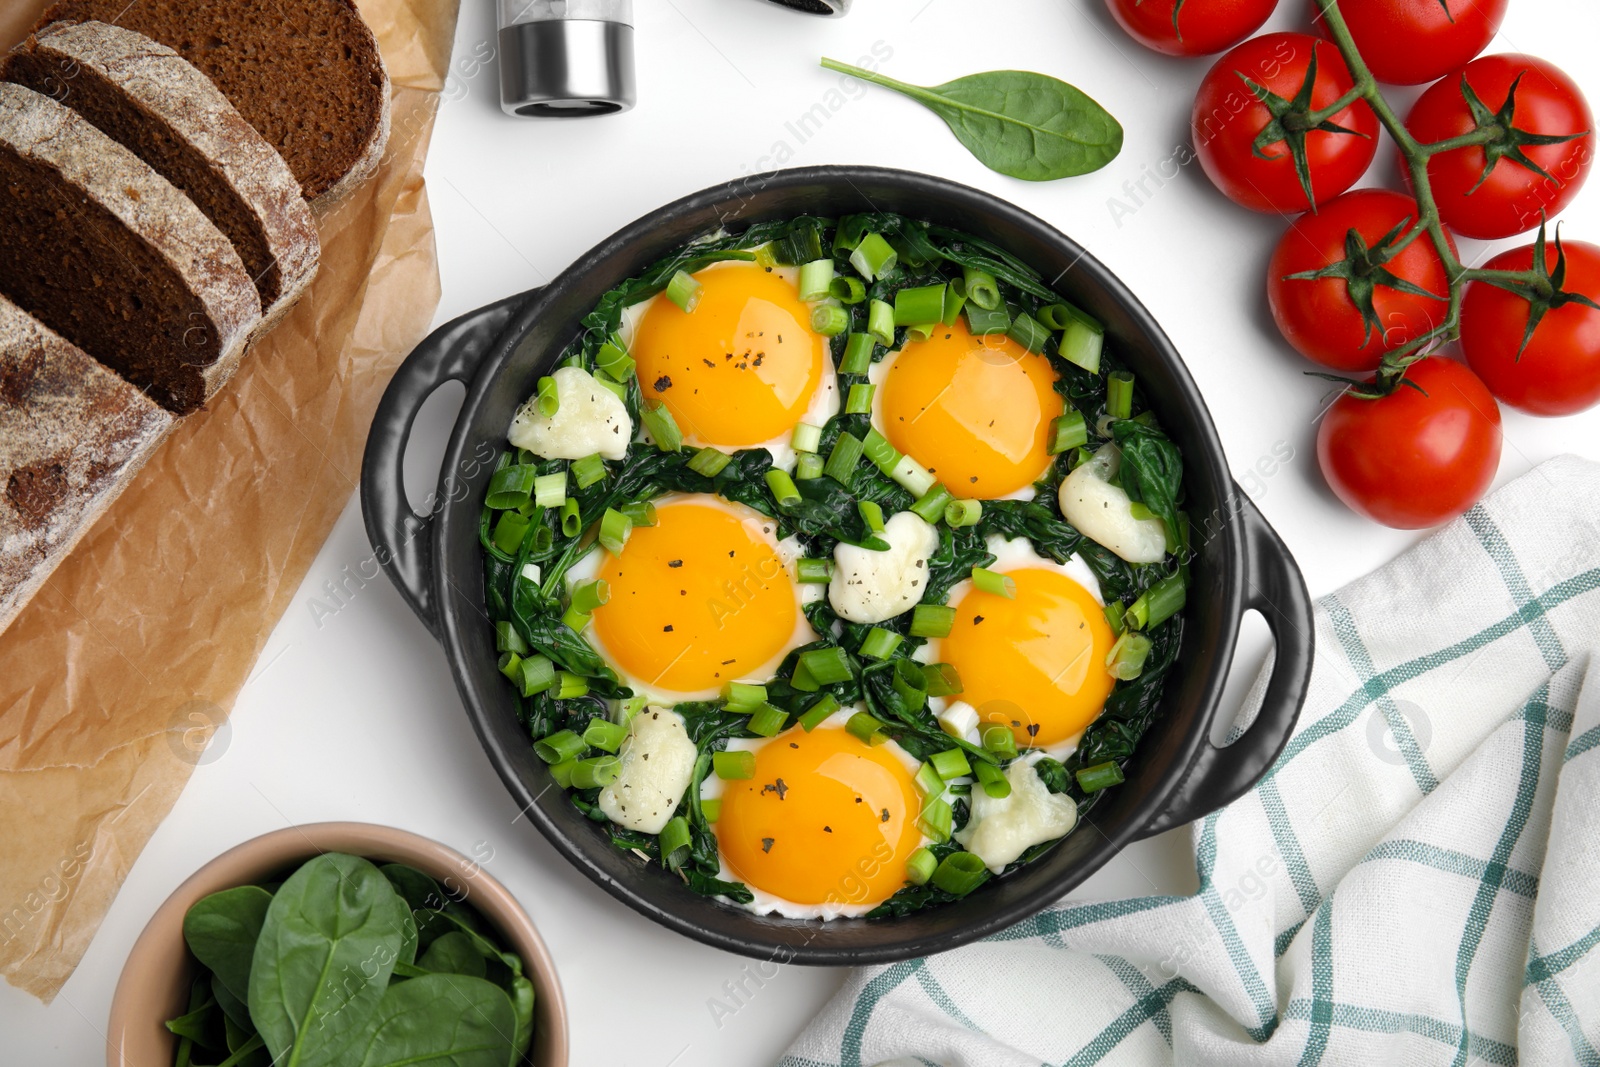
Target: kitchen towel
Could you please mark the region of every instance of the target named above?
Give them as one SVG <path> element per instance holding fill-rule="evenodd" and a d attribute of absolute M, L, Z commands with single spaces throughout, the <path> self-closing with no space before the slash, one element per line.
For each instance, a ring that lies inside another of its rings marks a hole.
<path fill-rule="evenodd" d="M 1287 750 L 1255 790 L 1191 827 L 1200 890 L 1193 895 L 1060 905 L 982 942 L 941 955 L 858 972 L 791 1049 L 782 1067 L 851 1067 L 884 1063 L 976 1067 L 1052 1064 L 1566 1064 L 1600 1064 L 1600 656 L 1600 467 L 1569 456 L 1550 461 L 1502 489 L 1389 565 L 1319 602 L 1316 613 L 1317 656 L 1308 699 Z"/>

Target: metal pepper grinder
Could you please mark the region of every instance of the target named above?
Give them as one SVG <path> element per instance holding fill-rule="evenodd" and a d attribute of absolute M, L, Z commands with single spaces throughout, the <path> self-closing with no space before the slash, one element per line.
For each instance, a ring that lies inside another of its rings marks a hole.
<path fill-rule="evenodd" d="M 850 8 L 851 0 L 771 0 L 769 1 L 800 12 L 830 17 L 838 17 L 847 14 Z"/>
<path fill-rule="evenodd" d="M 499 59 L 502 111 L 511 116 L 577 117 L 618 112 L 632 108 L 636 102 L 632 0 L 497 0 Z"/>

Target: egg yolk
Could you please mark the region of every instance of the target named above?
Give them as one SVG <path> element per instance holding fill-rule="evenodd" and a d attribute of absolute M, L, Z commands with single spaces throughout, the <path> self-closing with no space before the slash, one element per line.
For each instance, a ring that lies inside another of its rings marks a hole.
<path fill-rule="evenodd" d="M 638 322 L 630 348 L 644 396 L 661 400 L 691 444 L 736 447 L 751 446 L 786 436 L 802 418 L 823 378 L 825 341 L 810 329 L 810 308 L 799 299 L 795 284 L 753 263 L 730 263 L 703 270 L 695 276 L 703 287 L 700 303 L 688 314 L 668 299 L 658 298 Z"/>
<path fill-rule="evenodd" d="M 605 654 L 620 670 L 657 688 L 687 694 L 719 688 L 725 681 L 744 678 L 770 662 L 792 643 L 801 617 L 796 592 L 786 565 L 767 536 L 775 524 L 757 513 L 710 498 L 691 497 L 658 505 L 655 526 L 635 528 L 619 555 L 607 553 L 596 574 L 610 584 L 610 599 L 592 614 L 593 630 Z"/>
<path fill-rule="evenodd" d="M 809 733 L 791 729 L 763 745 L 757 752 L 753 778 L 725 783 L 719 819 L 714 825 L 724 860 L 737 879 L 766 892 L 797 904 L 865 905 L 883 902 L 906 883 L 908 857 L 923 841 L 916 824 L 919 805 L 911 774 L 891 751 L 864 743 L 841 728 L 823 727 Z"/>
<path fill-rule="evenodd" d="M 1048 434 L 1051 421 L 1063 413 L 1063 400 L 1052 388 L 1057 377 L 1046 356 L 1032 353 L 1005 335 L 973 336 L 962 319 L 952 327 L 938 328 L 929 340 L 906 344 L 891 363 L 880 389 L 882 433 L 899 450 L 927 467 L 958 498 L 997 499 L 1024 488 L 1043 474 L 1049 465 Z"/>
<path fill-rule="evenodd" d="M 1105 664 L 1114 639 L 1099 602 L 1082 585 L 1057 571 L 1042 567 L 1007 571 L 1017 587 L 1014 599 L 973 589 L 960 600 L 950 635 L 941 641 L 939 655 L 954 666 L 964 685 L 961 699 L 976 708 L 981 720 L 1009 726 L 1019 746 L 1045 746 L 1064 741 L 1079 733 L 1098 716 L 1115 682 Z"/>

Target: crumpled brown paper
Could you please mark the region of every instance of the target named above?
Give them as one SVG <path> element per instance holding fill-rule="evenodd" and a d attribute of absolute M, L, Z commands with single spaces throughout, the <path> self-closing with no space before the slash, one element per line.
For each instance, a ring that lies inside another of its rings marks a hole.
<path fill-rule="evenodd" d="M 183 788 L 210 733 L 219 725 L 357 482 L 362 450 L 373 410 L 396 365 L 427 331 L 439 297 L 437 265 L 422 166 L 448 64 L 457 13 L 455 1 L 357 0 L 377 37 L 394 85 L 392 136 L 376 177 L 319 217 L 322 265 L 313 287 L 283 322 L 249 353 L 236 379 L 203 412 L 180 425 L 0 639 L 0 975 L 48 1002 L 72 974 L 130 867 Z M 47 0 L 0 4 L 0 48 L 21 41 Z"/>

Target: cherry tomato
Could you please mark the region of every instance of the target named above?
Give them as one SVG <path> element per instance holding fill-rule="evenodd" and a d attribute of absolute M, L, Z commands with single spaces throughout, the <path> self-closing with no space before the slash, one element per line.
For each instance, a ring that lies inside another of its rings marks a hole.
<path fill-rule="evenodd" d="M 1261 212 L 1297 213 L 1312 207 L 1301 178 L 1306 177 L 1318 205 L 1350 188 L 1369 167 L 1377 149 L 1378 119 L 1364 101 L 1355 102 L 1312 130 L 1297 122 L 1308 109 L 1298 106 L 1297 96 L 1308 81 L 1313 55 L 1317 64 L 1309 100 L 1309 111 L 1332 105 L 1353 86 L 1349 71 L 1335 46 L 1305 34 L 1275 33 L 1254 38 L 1231 50 L 1212 67 L 1198 90 L 1191 122 L 1196 153 L 1212 183 L 1237 204 Z M 1243 78 L 1271 94 L 1264 103 Z"/>
<path fill-rule="evenodd" d="M 1350 191 L 1328 202 L 1315 214 L 1302 215 L 1283 235 L 1268 267 L 1268 297 L 1273 316 L 1286 341 L 1311 361 L 1345 372 L 1374 371 L 1385 353 L 1423 334 L 1442 321 L 1448 310 L 1448 274 L 1427 232 L 1413 234 L 1419 214 L 1415 200 L 1383 188 Z M 1436 300 L 1403 289 L 1408 284 L 1439 295 Z M 1359 247 L 1352 253 L 1351 231 L 1359 236 Z M 1319 278 L 1290 277 L 1315 273 Z"/>
<path fill-rule="evenodd" d="M 1600 311 L 1571 298 L 1544 312 L 1523 350 L 1531 305 L 1522 297 L 1478 280 L 1469 285 L 1462 308 L 1462 347 L 1469 362 L 1495 396 L 1514 407 L 1541 416 L 1568 415 L 1600 403 Z M 1559 289 L 1600 304 L 1600 246 L 1577 242 L 1562 242 L 1566 269 Z M 1489 270 L 1526 271 L 1535 263 L 1535 245 L 1505 251 L 1487 264 Z M 1552 272 L 1558 271 L 1557 248 L 1546 247 L 1546 268 Z"/>
<path fill-rule="evenodd" d="M 1320 425 L 1317 442 L 1319 464 L 1334 493 L 1355 512 L 1394 528 L 1417 529 L 1438 525 L 1467 511 L 1487 490 L 1496 472 L 1502 448 L 1501 415 L 1492 394 L 1465 365 L 1439 357 L 1429 357 L 1409 367 L 1407 377 L 1417 388 L 1405 384 L 1381 399 L 1365 399 L 1348 392 L 1335 401 Z"/>
<path fill-rule="evenodd" d="M 1106 0 L 1110 12 L 1122 28 L 1139 43 L 1158 52 L 1179 56 L 1212 55 L 1236 44 L 1258 29 L 1273 12 L 1278 0 Z"/>
<path fill-rule="evenodd" d="M 1488 128 L 1500 128 L 1500 142 L 1488 147 L 1469 146 L 1437 154 L 1429 161 L 1428 176 L 1443 220 L 1459 234 L 1480 239 L 1498 239 L 1531 230 L 1540 224 L 1541 212 L 1552 216 L 1566 207 L 1586 179 L 1594 156 L 1593 117 L 1580 90 L 1564 72 L 1534 56 L 1507 54 L 1481 57 L 1468 65 L 1462 73 L 1434 84 L 1418 99 L 1405 123 L 1419 142 L 1436 142 L 1473 132 L 1484 118 Z M 1560 144 L 1518 144 L 1519 133 L 1540 136 L 1581 135 Z M 1460 85 L 1465 78 L 1486 111 L 1476 119 Z M 1510 100 L 1509 123 L 1493 117 L 1504 111 Z M 1410 170 L 1401 166 L 1409 186 Z"/>
<path fill-rule="evenodd" d="M 1340 0 L 1339 8 L 1357 46 L 1373 75 L 1382 82 L 1407 85 L 1431 82 L 1461 68 L 1485 49 L 1498 31 L 1510 0 Z M 1315 0 L 1310 1 L 1315 26 L 1326 36 L 1330 36 Z"/>

